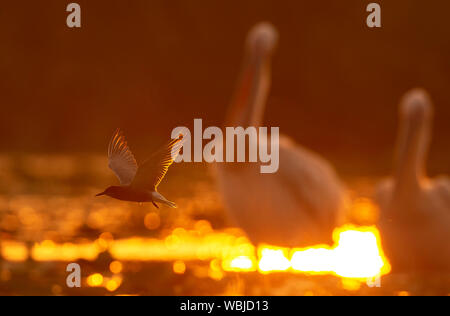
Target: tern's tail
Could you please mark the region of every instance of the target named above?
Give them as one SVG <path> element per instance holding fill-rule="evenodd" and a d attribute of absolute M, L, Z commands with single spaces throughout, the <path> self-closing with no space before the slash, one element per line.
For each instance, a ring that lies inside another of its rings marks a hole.
<path fill-rule="evenodd" d="M 152 194 L 153 201 L 168 205 L 168 206 L 173 208 L 177 208 L 177 205 L 173 202 L 168 200 L 158 192 L 154 191 Z"/>
<path fill-rule="evenodd" d="M 167 200 L 163 201 L 160 202 L 164 204 L 165 204 L 172 208 L 177 208 L 177 204 L 171 201 Z"/>

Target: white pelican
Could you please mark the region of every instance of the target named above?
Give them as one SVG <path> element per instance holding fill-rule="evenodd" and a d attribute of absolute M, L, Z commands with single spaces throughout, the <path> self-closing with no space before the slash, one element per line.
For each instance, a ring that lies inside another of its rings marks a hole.
<path fill-rule="evenodd" d="M 318 155 L 296 144 L 288 138 L 280 135 L 279 168 L 276 173 L 260 174 L 260 163 L 215 163 L 218 187 L 226 210 L 255 244 L 262 243 L 281 246 L 298 246 L 315 244 L 321 242 L 331 242 L 332 231 L 335 227 L 344 202 L 344 191 L 338 178 L 331 165 Z M 259 23 L 249 32 L 246 42 L 246 52 L 241 76 L 225 121 L 225 126 L 260 127 L 262 122 L 264 109 L 270 86 L 270 59 L 276 45 L 278 34 L 274 27 L 267 23 Z"/>
<path fill-rule="evenodd" d="M 442 176 L 435 179 L 426 178 L 425 163 L 431 137 L 431 129 L 433 110 L 431 101 L 427 93 L 421 89 L 414 89 L 406 94 L 403 98 L 400 105 L 400 126 L 397 153 L 397 159 L 394 177 L 384 181 L 380 184 L 376 195 L 381 211 L 379 224 L 385 249 L 394 269 L 417 271 L 421 270 L 450 269 L 450 181 L 448 177 Z"/>

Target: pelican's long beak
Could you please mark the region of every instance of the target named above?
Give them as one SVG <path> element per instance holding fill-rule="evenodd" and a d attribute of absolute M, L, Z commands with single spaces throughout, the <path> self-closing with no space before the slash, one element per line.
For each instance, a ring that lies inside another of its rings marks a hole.
<path fill-rule="evenodd" d="M 105 195 L 105 192 L 102 192 L 97 194 L 94 196 L 98 196 Z"/>

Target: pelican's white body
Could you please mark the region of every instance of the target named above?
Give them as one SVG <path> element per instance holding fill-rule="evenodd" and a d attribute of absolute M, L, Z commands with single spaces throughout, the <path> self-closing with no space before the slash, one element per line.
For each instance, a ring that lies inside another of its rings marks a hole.
<path fill-rule="evenodd" d="M 427 94 L 423 90 L 415 89 L 406 94 L 401 105 L 401 128 L 398 150 L 398 159 L 395 176 L 382 182 L 379 186 L 376 195 L 381 211 L 379 224 L 382 236 L 383 246 L 395 270 L 432 271 L 450 270 L 450 179 L 444 175 L 434 179 L 427 178 L 425 172 L 425 161 L 431 136 L 432 104 Z"/>
<path fill-rule="evenodd" d="M 260 174 L 260 163 L 216 163 L 215 168 L 217 183 L 225 208 L 238 225 L 243 229 L 255 244 L 264 243 L 274 245 L 295 247 L 331 241 L 332 233 L 342 213 L 345 197 L 345 193 L 337 176 L 330 164 L 316 154 L 299 146 L 285 136 L 280 135 L 279 148 L 279 170 L 274 174 Z M 270 57 L 277 40 L 276 30 L 268 23 L 261 23 L 251 30 L 247 38 L 247 52 L 240 81 L 237 88 L 235 98 L 230 107 L 229 113 L 225 122 L 225 126 L 261 126 L 266 99 L 270 85 Z"/>
<path fill-rule="evenodd" d="M 260 164 L 254 163 L 229 165 L 217 164 L 217 183 L 223 198 L 223 202 L 228 212 L 239 226 L 243 228 L 253 242 L 292 247 L 305 246 L 320 243 L 331 243 L 332 231 L 340 220 L 344 202 L 344 192 L 337 176 L 331 166 L 317 154 L 299 146 L 285 136 L 280 136 L 280 164 L 277 173 L 263 174 L 259 172 Z"/>
<path fill-rule="evenodd" d="M 450 270 L 450 181 L 448 177 L 441 177 L 434 180 L 424 180 L 419 188 L 410 190 L 408 195 L 403 197 L 399 201 L 394 201 L 395 184 L 393 180 L 387 180 L 380 184 L 377 194 L 377 200 L 381 209 L 379 226 L 381 231 L 383 246 L 388 257 L 392 262 L 394 270 L 405 270 L 425 271 L 434 270 Z"/>

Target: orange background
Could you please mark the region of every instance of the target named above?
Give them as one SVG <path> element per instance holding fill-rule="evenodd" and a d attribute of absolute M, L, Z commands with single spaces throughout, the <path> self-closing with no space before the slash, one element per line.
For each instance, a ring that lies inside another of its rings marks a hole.
<path fill-rule="evenodd" d="M 266 125 L 280 126 L 281 132 L 292 136 L 300 143 L 319 152 L 337 165 L 339 171 L 345 173 L 387 174 L 390 169 L 397 125 L 397 105 L 402 94 L 412 87 L 423 86 L 430 92 L 436 106 L 434 137 L 430 158 L 430 172 L 450 172 L 449 129 L 450 107 L 450 50 L 449 1 L 377 1 L 382 7 L 382 29 L 370 29 L 365 25 L 367 0 L 331 1 L 220 1 L 202 0 L 114 1 L 110 0 L 78 1 L 82 11 L 82 29 L 69 29 L 66 25 L 66 6 L 71 1 L 3 1 L 0 5 L 0 152 L 105 152 L 109 138 L 115 128 L 120 127 L 124 130 L 134 151 L 141 157 L 165 141 L 173 127 L 181 125 L 192 126 L 193 118 L 203 118 L 204 126 L 221 124 L 240 66 L 246 33 L 253 24 L 263 20 L 271 21 L 280 32 L 280 42 L 273 61 L 273 82 L 266 113 Z"/>

